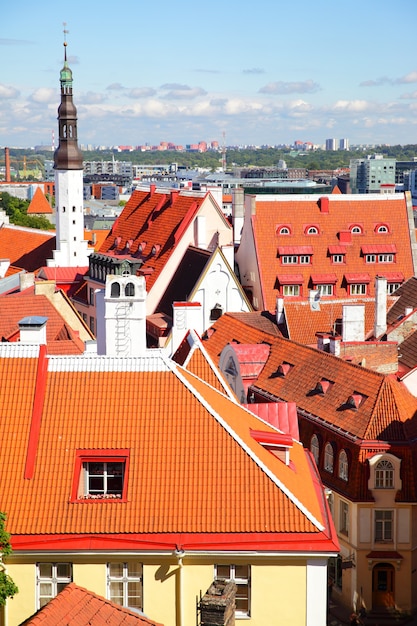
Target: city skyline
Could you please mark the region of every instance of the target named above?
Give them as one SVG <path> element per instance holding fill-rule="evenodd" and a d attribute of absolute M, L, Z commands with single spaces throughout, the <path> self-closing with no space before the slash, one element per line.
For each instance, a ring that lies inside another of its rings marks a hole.
<path fill-rule="evenodd" d="M 17 5 L 3 7 L 0 31 L 0 48 L 4 62 L 0 76 L 0 146 L 26 147 L 51 144 L 53 132 L 57 143 L 57 108 L 59 104 L 59 72 L 63 64 L 63 29 L 68 30 L 68 60 L 74 76 L 74 101 L 78 109 L 79 143 L 96 145 L 156 145 L 165 140 L 179 145 L 216 141 L 230 145 L 292 144 L 297 140 L 322 145 L 329 138 L 348 138 L 351 144 L 417 144 L 417 69 L 413 29 L 417 16 L 415 0 L 400 0 L 395 6 L 396 28 L 392 28 L 393 4 L 386 0 L 374 5 L 353 0 L 338 11 L 324 0 L 312 4 L 302 0 L 294 8 L 271 1 L 255 11 L 252 5 L 230 0 L 225 6 L 218 0 L 202 8 L 187 0 L 179 6 L 160 0 L 157 13 L 148 3 L 125 2 L 120 8 L 116 5 L 91 6 L 75 0 L 64 11 L 49 0 L 45 0 L 41 9 L 25 0 Z"/>

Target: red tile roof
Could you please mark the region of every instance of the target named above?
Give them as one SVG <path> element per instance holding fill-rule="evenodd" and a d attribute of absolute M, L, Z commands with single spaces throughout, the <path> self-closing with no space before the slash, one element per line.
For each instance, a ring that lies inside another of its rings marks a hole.
<path fill-rule="evenodd" d="M 208 545 L 249 549 L 334 550 L 335 545 L 313 467 L 302 446 L 293 442 L 290 467 L 274 456 L 252 437 L 251 430 L 277 433 L 275 428 L 263 422 L 232 400 L 178 366 L 166 363 L 158 351 L 148 358 L 124 359 L 90 356 L 60 358 L 43 356 L 41 351 L 38 359 L 24 346 L 4 344 L 0 346 L 0 396 L 2 400 L 2 436 L 0 440 L 0 454 L 4 470 L 0 475 L 0 491 L 14 550 L 78 546 L 93 549 L 126 549 L 134 544 L 135 549 L 175 549 L 176 544 L 188 549 L 206 549 Z M 129 468 L 126 501 L 71 501 L 77 451 L 92 449 L 107 451 L 129 450 Z M 17 347 L 24 356 L 13 358 Z"/>
<path fill-rule="evenodd" d="M 21 624 L 21 626 L 147 626 L 162 626 L 147 618 L 120 606 L 79 586 L 74 583 L 70 583 L 53 599 L 33 616 Z"/>
<path fill-rule="evenodd" d="M 370 284 L 369 296 L 374 294 L 373 277 L 394 269 L 404 275 L 406 279 L 414 275 L 411 246 L 407 202 L 403 194 L 397 194 L 393 197 L 371 195 L 362 197 L 332 194 L 327 197 L 329 212 L 320 211 L 321 199 L 312 197 L 306 199 L 256 195 L 256 210 L 251 217 L 251 222 L 257 250 L 261 284 L 264 301 L 263 309 L 275 311 L 277 292 L 276 277 L 286 276 L 284 284 L 288 283 L 288 276 L 297 274 L 297 281 L 303 284 L 303 298 L 308 297 L 308 289 L 312 287 L 311 275 L 333 273 L 337 276 L 336 296 L 345 296 L 344 276 L 357 274 L 358 280 L 365 274 Z M 281 247 L 299 249 L 310 247 L 314 250 L 311 264 L 299 265 L 283 265 L 279 251 Z M 394 264 L 366 263 L 362 251 L 365 245 L 374 249 L 397 250 Z M 277 224 L 286 224 L 292 234 L 283 236 L 277 233 Z M 340 264 L 332 264 L 331 254 L 344 254 L 345 262 Z M 348 232 L 350 241 L 342 246 L 339 238 L 342 230 Z M 362 234 L 350 234 L 349 229 L 356 224 L 361 224 Z M 311 224 L 319 230 L 319 234 L 310 235 L 306 232 Z M 387 225 L 389 232 L 376 232 L 379 224 Z"/>
<path fill-rule="evenodd" d="M 0 337 L 4 340 L 10 342 L 20 341 L 19 321 L 27 316 L 42 316 L 48 319 L 46 326 L 47 354 L 82 354 L 85 348 L 84 343 L 65 321 L 61 315 L 46 296 L 26 293 L 19 293 L 0 296 Z"/>
<path fill-rule="evenodd" d="M 29 272 L 35 271 L 46 264 L 48 259 L 53 258 L 53 251 L 56 246 L 56 240 L 54 231 L 49 232 L 14 226 L 4 224 L 0 229 L 0 242 L 1 258 L 9 259 L 11 265 L 24 269 Z"/>
<path fill-rule="evenodd" d="M 137 261 L 142 260 L 141 272 L 147 274 L 147 290 L 150 291 L 161 271 L 165 267 L 182 235 L 196 216 L 207 196 L 202 194 L 189 194 L 176 192 L 164 193 L 157 191 L 150 192 L 135 190 L 123 210 L 106 239 L 100 248 L 99 253 L 120 258 L 132 258 Z M 217 206 L 219 217 L 228 229 L 230 226 Z"/>

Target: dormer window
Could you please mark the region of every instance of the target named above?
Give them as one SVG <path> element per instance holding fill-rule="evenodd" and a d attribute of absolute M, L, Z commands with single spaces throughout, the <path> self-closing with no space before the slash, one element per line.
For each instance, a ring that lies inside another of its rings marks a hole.
<path fill-rule="evenodd" d="M 308 235 L 317 235 L 319 234 L 319 230 L 317 226 L 311 225 L 312 226 L 307 226 L 304 231 L 305 234 Z"/>
<path fill-rule="evenodd" d="M 350 232 L 353 234 L 362 234 L 363 232 L 363 230 L 361 226 L 356 224 L 350 227 Z"/>
<path fill-rule="evenodd" d="M 285 377 L 289 372 L 292 369 L 293 365 L 287 362 L 282 362 L 278 367 L 277 372 L 278 376 Z"/>
<path fill-rule="evenodd" d="M 129 455 L 129 450 L 108 451 L 98 450 L 79 450 L 76 454 L 76 464 L 72 492 L 72 501 L 119 500 L 126 500 L 127 490 L 127 470 Z"/>
<path fill-rule="evenodd" d="M 276 231 L 278 235 L 289 235 L 291 234 L 291 230 L 289 226 L 285 225 L 281 226 L 278 226 Z"/>
<path fill-rule="evenodd" d="M 390 230 L 387 224 L 378 224 L 375 228 L 375 233 L 380 234 L 386 234 L 390 232 Z"/>
<path fill-rule="evenodd" d="M 347 407 L 356 410 L 362 405 L 365 399 L 365 396 L 357 392 L 354 392 L 348 399 L 346 403 Z"/>
<path fill-rule="evenodd" d="M 384 489 L 390 489 L 394 487 L 394 467 L 392 463 L 387 459 L 383 459 L 376 465 L 375 470 L 375 488 Z"/>
<path fill-rule="evenodd" d="M 328 379 L 322 378 L 321 380 L 317 382 L 315 389 L 316 393 L 323 395 L 332 387 L 334 383 Z"/>

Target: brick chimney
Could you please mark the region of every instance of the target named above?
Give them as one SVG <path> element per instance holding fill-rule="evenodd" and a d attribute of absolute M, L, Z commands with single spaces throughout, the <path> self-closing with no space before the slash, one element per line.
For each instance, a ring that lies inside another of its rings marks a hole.
<path fill-rule="evenodd" d="M 237 585 L 233 582 L 220 579 L 213 581 L 209 588 L 200 601 L 199 605 L 200 615 L 200 622 L 201 626 L 235 626 L 235 602 Z"/>

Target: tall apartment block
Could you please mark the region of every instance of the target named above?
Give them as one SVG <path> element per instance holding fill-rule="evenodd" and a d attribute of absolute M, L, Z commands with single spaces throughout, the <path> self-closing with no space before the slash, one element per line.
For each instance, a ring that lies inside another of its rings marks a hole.
<path fill-rule="evenodd" d="M 332 138 L 328 139 L 326 139 L 325 146 L 326 151 L 335 151 L 337 148 L 337 144 L 336 139 Z"/>
<path fill-rule="evenodd" d="M 389 158 L 385 158 L 381 155 L 370 155 L 365 158 L 355 159 L 350 159 L 350 181 L 351 193 L 382 193 L 387 191 L 395 191 L 395 179 L 396 159 Z"/>
<path fill-rule="evenodd" d="M 339 140 L 339 150 L 343 150 L 348 151 L 349 149 L 349 139 L 345 138 L 343 138 Z"/>

